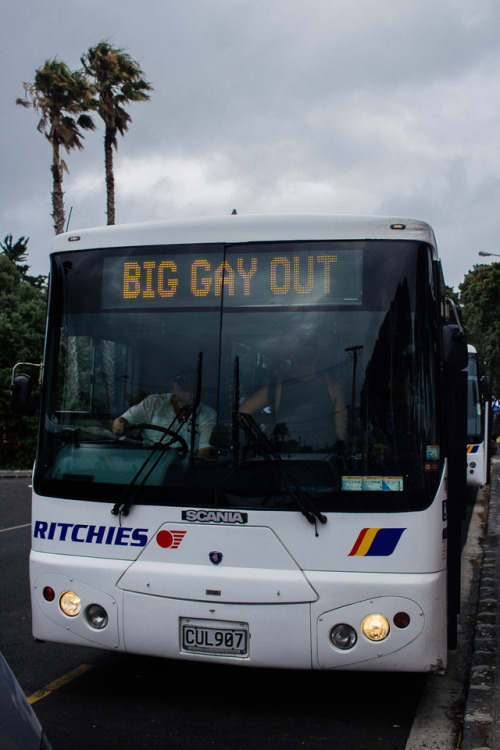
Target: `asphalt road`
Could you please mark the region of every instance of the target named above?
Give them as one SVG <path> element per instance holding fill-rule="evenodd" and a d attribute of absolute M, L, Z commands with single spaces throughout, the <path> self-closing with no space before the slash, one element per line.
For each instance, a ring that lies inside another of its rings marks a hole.
<path fill-rule="evenodd" d="M 425 680 L 424 675 L 303 672 L 249 669 L 154 659 L 32 641 L 31 631 L 28 570 L 30 538 L 30 491 L 27 479 L 1 479 L 0 489 L 0 647 L 44 727 L 55 750 L 103 749 L 140 750 L 148 748 L 177 748 L 202 750 L 215 747 L 242 750 L 272 747 L 276 750 L 302 748 L 338 750 L 404 750 Z"/>

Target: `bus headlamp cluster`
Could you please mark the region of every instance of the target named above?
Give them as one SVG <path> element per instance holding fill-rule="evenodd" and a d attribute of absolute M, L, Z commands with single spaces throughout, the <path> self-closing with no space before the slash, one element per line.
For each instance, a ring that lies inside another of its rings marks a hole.
<path fill-rule="evenodd" d="M 75 592 L 71 591 L 65 591 L 59 598 L 59 606 L 64 614 L 70 617 L 74 617 L 80 614 L 81 608 L 81 600 Z"/>
<path fill-rule="evenodd" d="M 337 648 L 343 650 L 349 650 L 357 643 L 357 635 L 355 630 L 348 624 L 341 623 L 334 626 L 330 632 L 330 638 L 333 645 Z"/>
<path fill-rule="evenodd" d="M 377 642 L 385 640 L 388 636 L 390 632 L 391 626 L 387 618 L 380 614 L 368 614 L 362 621 L 360 625 L 361 634 L 370 641 Z M 344 651 L 353 648 L 356 644 L 358 640 L 358 635 L 355 628 L 348 624 L 344 623 L 338 623 L 332 627 L 329 634 L 331 643 L 337 648 Z M 399 629 L 405 629 L 410 623 L 410 616 L 405 612 L 399 612 L 393 616 L 393 625 Z"/>
<path fill-rule="evenodd" d="M 70 618 L 77 617 L 82 611 L 82 602 L 78 594 L 70 590 L 62 592 L 58 599 L 58 604 L 60 609 L 63 614 Z M 87 622 L 92 628 L 100 630 L 107 626 L 109 619 L 107 612 L 104 607 L 99 604 L 92 603 L 85 608 L 84 615 Z M 56 596 L 54 589 L 47 585 L 43 590 L 43 597 L 47 602 L 51 602 L 55 600 Z"/>
<path fill-rule="evenodd" d="M 88 622 L 93 628 L 97 629 L 101 629 L 105 628 L 108 623 L 108 616 L 106 611 L 101 605 L 95 604 L 91 604 L 86 611 L 86 617 Z"/>
<path fill-rule="evenodd" d="M 385 617 L 379 614 L 371 614 L 364 618 L 361 624 L 361 630 L 364 636 L 370 640 L 378 642 L 384 640 L 388 635 L 390 631 L 390 627 L 389 623 Z"/>

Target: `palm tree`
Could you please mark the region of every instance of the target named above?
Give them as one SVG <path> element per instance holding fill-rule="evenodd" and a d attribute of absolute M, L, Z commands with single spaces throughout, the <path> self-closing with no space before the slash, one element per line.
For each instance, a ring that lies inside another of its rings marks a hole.
<path fill-rule="evenodd" d="M 27 245 L 29 241 L 29 238 L 21 237 L 14 243 L 12 234 L 8 234 L 0 244 L 1 250 L 18 269 L 24 276 L 29 268 L 30 267 L 21 263 L 27 259 Z"/>
<path fill-rule="evenodd" d="M 12 233 L 5 237 L 3 242 L 0 242 L 0 246 L 2 253 L 11 261 L 21 274 L 22 280 L 27 282 L 33 286 L 38 288 L 42 288 L 46 285 L 47 277 L 42 275 L 35 276 L 28 275 L 29 265 L 22 262 L 28 258 L 28 250 L 27 246 L 30 238 L 21 237 L 14 243 Z"/>
<path fill-rule="evenodd" d="M 53 156 L 51 168 L 53 183 L 52 201 L 54 225 L 56 235 L 64 231 L 65 217 L 62 184 L 64 170 L 68 171 L 66 163 L 60 158 L 60 148 L 63 147 L 68 154 L 74 148 L 83 149 L 81 130 L 93 130 L 95 127 L 91 117 L 85 113 L 92 107 L 92 92 L 85 77 L 80 72 L 72 72 L 64 62 L 55 59 L 47 61 L 35 71 L 34 83 L 23 83 L 26 99 L 17 98 L 17 103 L 25 107 L 32 107 L 41 117 L 37 129 L 46 136 L 52 147 Z"/>
<path fill-rule="evenodd" d="M 117 133 L 123 136 L 128 129 L 131 118 L 122 106 L 130 102 L 148 100 L 151 86 L 142 76 L 144 75 L 138 63 L 131 58 L 129 54 L 122 50 L 114 47 L 106 41 L 102 41 L 89 50 L 81 59 L 85 72 L 90 79 L 97 95 L 94 106 L 105 123 L 104 143 L 107 202 L 107 225 L 115 224 L 115 194 L 113 164 L 113 148 L 118 148 Z"/>

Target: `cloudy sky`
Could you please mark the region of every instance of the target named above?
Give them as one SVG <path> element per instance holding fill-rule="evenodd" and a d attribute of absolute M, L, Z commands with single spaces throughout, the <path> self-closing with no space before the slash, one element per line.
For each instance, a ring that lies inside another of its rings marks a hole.
<path fill-rule="evenodd" d="M 46 274 L 53 231 L 51 200 L 50 145 L 37 130 L 36 113 L 15 105 L 16 98 L 23 95 L 22 81 L 32 82 L 36 68 L 55 57 L 78 69 L 81 55 L 103 38 L 124 49 L 139 63 L 154 88 L 150 101 L 129 107 L 132 123 L 116 154 L 117 223 L 164 218 L 241 213 L 302 212 L 409 216 L 426 220 L 434 226 L 447 282 L 456 288 L 482 251 L 500 252 L 500 3 L 496 0 L 147 0 L 46 0 L 3 0 L 1 29 L 0 236 L 29 237 L 29 260 L 33 272 Z M 84 150 L 65 157 L 69 170 L 64 183 L 66 212 L 72 208 L 70 229 L 106 224 L 103 157 L 103 130 L 97 116 L 98 131 L 86 135 Z"/>

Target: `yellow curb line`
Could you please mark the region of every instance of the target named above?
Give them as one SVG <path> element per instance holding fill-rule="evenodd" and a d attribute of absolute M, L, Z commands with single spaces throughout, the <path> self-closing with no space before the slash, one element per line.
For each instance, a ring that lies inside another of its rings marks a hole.
<path fill-rule="evenodd" d="M 29 704 L 32 704 L 47 696 L 87 671 L 93 668 L 93 665 L 83 664 L 60 678 L 57 679 L 45 687 L 37 691 L 27 698 Z"/>

